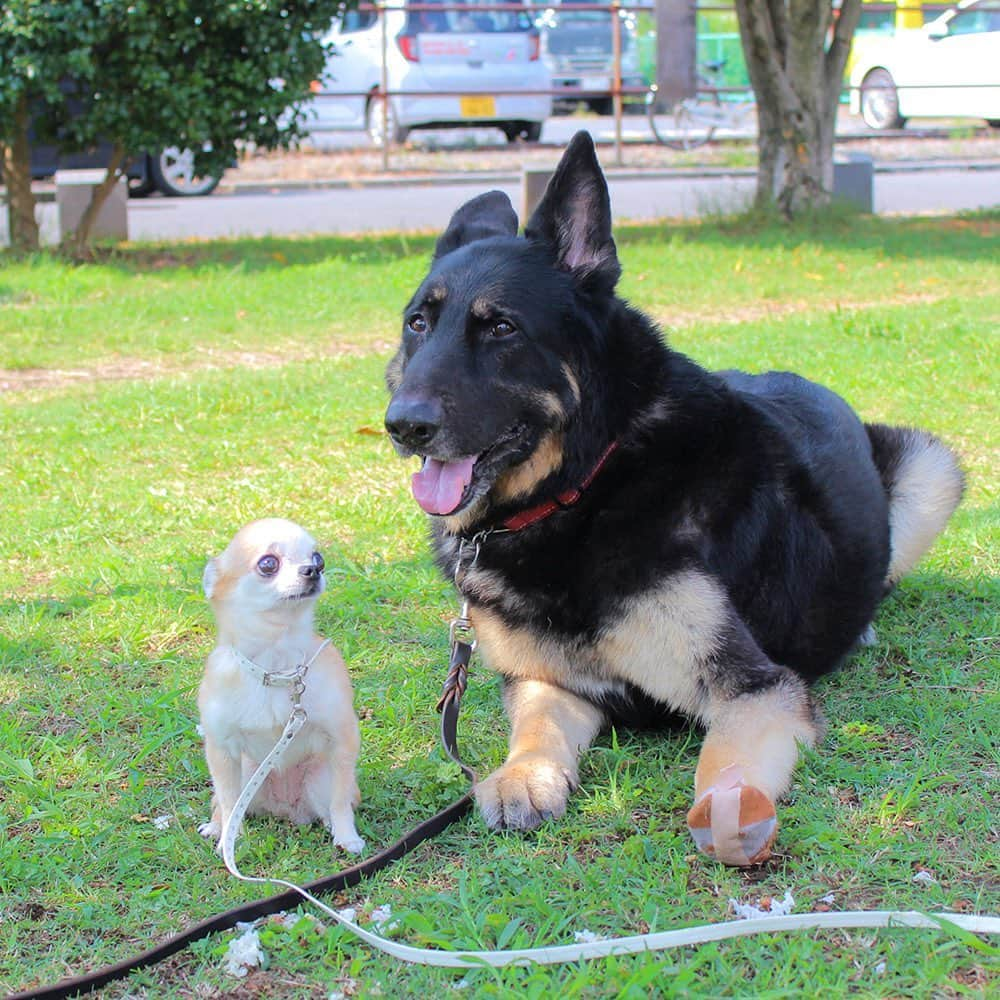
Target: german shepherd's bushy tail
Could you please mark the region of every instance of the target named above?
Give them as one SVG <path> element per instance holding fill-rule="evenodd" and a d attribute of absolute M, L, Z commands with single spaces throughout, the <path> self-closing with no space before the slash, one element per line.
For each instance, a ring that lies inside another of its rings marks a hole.
<path fill-rule="evenodd" d="M 888 496 L 891 552 L 886 584 L 890 589 L 922 558 L 959 504 L 964 490 L 964 477 L 954 453 L 933 435 L 916 429 L 874 424 L 865 424 L 872 447 L 873 457 Z"/>

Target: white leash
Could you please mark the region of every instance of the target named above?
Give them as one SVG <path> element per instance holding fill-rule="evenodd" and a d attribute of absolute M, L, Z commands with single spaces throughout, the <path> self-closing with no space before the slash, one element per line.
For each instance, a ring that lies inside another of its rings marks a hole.
<path fill-rule="evenodd" d="M 366 930 L 296 884 L 279 878 L 248 876 L 239 871 L 234 858 L 235 837 L 250 802 L 308 718 L 300 700 L 305 672 L 324 646 L 320 647 L 306 665 L 291 674 L 275 675 L 296 688 L 292 713 L 275 747 L 262 761 L 241 793 L 223 831 L 221 842 L 224 862 L 232 875 L 246 882 L 277 885 L 294 891 L 365 943 L 404 962 L 450 968 L 504 967 L 509 965 L 556 964 L 644 952 L 651 952 L 765 933 L 816 929 L 901 927 L 935 929 L 954 927 L 971 933 L 1000 935 L 1000 917 L 946 913 L 925 914 L 915 911 L 849 911 L 770 916 L 729 921 L 673 930 L 549 947 L 453 952 L 405 945 Z"/>

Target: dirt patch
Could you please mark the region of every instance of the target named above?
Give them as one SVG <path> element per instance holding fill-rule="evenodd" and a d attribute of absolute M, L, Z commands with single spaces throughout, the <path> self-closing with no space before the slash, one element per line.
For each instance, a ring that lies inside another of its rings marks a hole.
<path fill-rule="evenodd" d="M 376 340 L 363 345 L 336 341 L 318 349 L 314 345 L 288 344 L 280 351 L 236 351 L 206 350 L 193 357 L 152 359 L 118 358 L 90 366 L 71 369 L 0 369 L 0 394 L 55 391 L 74 386 L 115 381 L 148 381 L 169 377 L 186 377 L 204 372 L 236 369 L 259 370 L 280 367 L 291 362 L 319 360 L 343 356 L 364 356 L 389 352 L 396 344 L 383 340 Z M 648 310 L 649 315 L 667 330 L 678 330 L 700 325 L 732 325 L 790 316 L 825 307 L 821 304 L 801 300 L 791 302 L 748 303 L 737 308 L 721 309 L 716 305 L 693 309 Z M 837 302 L 838 309 L 852 312 L 892 305 L 930 304 L 945 298 L 944 293 L 912 293 L 875 301 Z"/>
<path fill-rule="evenodd" d="M 283 351 L 204 351 L 193 357 L 148 359 L 132 358 L 118 358 L 90 366 L 71 369 L 28 368 L 24 369 L 0 369 L 0 394 L 9 393 L 58 390 L 91 383 L 119 381 L 148 381 L 168 377 L 184 377 L 203 372 L 237 369 L 252 370 L 276 368 L 294 361 L 318 360 L 344 356 L 363 356 L 387 352 L 392 345 L 387 341 L 376 340 L 365 345 L 336 342 L 319 349 L 298 344 L 287 345 Z"/>
<path fill-rule="evenodd" d="M 223 187 L 274 182 L 366 181 L 383 177 L 418 179 L 458 173 L 518 172 L 523 168 L 554 168 L 563 147 L 546 144 L 504 144 L 498 130 L 493 140 L 489 130 L 451 132 L 414 132 L 406 145 L 391 148 L 386 169 L 381 151 L 373 148 L 305 148 L 292 152 L 250 152 L 222 178 Z M 714 142 L 693 151 L 681 152 L 649 141 L 650 134 L 645 115 L 627 115 L 623 120 L 622 163 L 615 163 L 614 146 L 601 142 L 600 158 L 613 177 L 614 169 L 666 169 L 686 167 L 756 166 L 756 145 L 747 141 Z M 950 134 L 941 134 L 885 137 L 861 135 L 838 139 L 838 151 L 865 152 L 878 164 L 979 159 L 1000 159 L 1000 135 L 996 130 L 957 128 Z M 581 126 L 594 126 L 596 119 L 580 119 Z"/>

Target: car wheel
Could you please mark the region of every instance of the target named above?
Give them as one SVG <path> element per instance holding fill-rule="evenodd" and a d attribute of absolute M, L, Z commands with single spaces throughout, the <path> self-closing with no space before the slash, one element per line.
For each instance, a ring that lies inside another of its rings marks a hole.
<path fill-rule="evenodd" d="M 134 198 L 144 198 L 151 194 L 157 189 L 150 172 L 147 171 L 146 176 L 139 178 L 129 178 L 128 183 L 128 196 Z"/>
<path fill-rule="evenodd" d="M 862 118 L 867 126 L 876 130 L 886 130 L 902 128 L 906 121 L 899 113 L 898 93 L 893 79 L 890 73 L 883 69 L 874 69 L 868 73 L 861 84 L 860 103 Z"/>
<path fill-rule="evenodd" d="M 542 123 L 538 122 L 512 122 L 501 126 L 508 143 L 514 143 L 521 139 L 530 143 L 536 143 L 541 139 Z"/>
<path fill-rule="evenodd" d="M 195 173 L 194 150 L 170 147 L 150 156 L 150 173 L 156 187 L 166 196 L 173 197 L 201 196 L 210 194 L 219 184 L 222 175 L 199 175 Z"/>
<path fill-rule="evenodd" d="M 1000 119 L 987 119 L 986 121 L 988 126 L 992 129 L 1000 129 Z"/>
<path fill-rule="evenodd" d="M 400 125 L 394 108 L 391 102 L 385 102 L 379 95 L 374 94 L 369 101 L 366 114 L 366 129 L 370 139 L 375 146 L 381 148 L 388 138 L 389 145 L 405 143 L 411 129 Z"/>

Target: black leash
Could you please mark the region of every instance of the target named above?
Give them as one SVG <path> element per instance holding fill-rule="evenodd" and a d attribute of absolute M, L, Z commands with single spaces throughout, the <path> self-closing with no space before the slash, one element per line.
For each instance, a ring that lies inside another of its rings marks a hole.
<path fill-rule="evenodd" d="M 154 965 L 183 950 L 191 944 L 212 934 L 233 928 L 238 922 L 249 922 L 302 904 L 302 898 L 296 891 L 289 890 L 261 900 L 241 905 L 199 923 L 136 956 L 77 977 L 63 980 L 51 986 L 39 987 L 10 995 L 7 1000 L 58 1000 L 87 994 L 112 982 L 123 979 L 134 971 Z M 462 797 L 410 831 L 389 847 L 361 863 L 307 884 L 304 888 L 315 895 L 344 890 L 375 874 L 412 851 L 423 842 L 438 835 L 469 812 L 473 802 L 473 793 L 470 788 Z M 441 714 L 441 742 L 447 754 L 461 769 L 470 782 L 475 783 L 475 773 L 459 758 L 457 744 L 457 723 L 462 695 L 465 691 L 473 644 L 453 638 L 449 671 L 438 707 Z"/>

